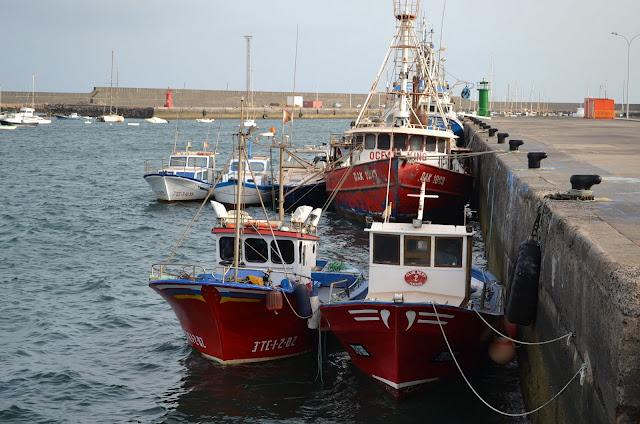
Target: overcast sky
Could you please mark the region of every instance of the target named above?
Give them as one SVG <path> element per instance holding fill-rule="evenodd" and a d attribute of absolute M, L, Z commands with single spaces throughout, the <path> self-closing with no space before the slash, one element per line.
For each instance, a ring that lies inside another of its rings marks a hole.
<path fill-rule="evenodd" d="M 394 30 L 391 0 L 80 0 L 0 0 L 0 23 L 3 45 L 0 61 L 0 86 L 5 90 L 31 90 L 31 74 L 36 74 L 36 90 L 41 91 L 90 91 L 92 87 L 109 83 L 111 49 L 115 50 L 120 86 L 219 89 L 245 89 L 244 34 L 252 34 L 254 85 L 255 90 L 287 91 L 292 89 L 296 23 L 300 30 L 296 85 L 299 91 L 366 92 L 380 64 Z M 457 78 L 474 82 L 490 75 L 493 61 L 494 98 L 504 98 L 509 84 L 513 93 L 517 84 L 522 98 L 537 100 L 540 95 L 553 101 L 579 101 L 589 93 L 593 96 L 607 95 L 621 101 L 626 71 L 627 46 L 624 40 L 609 34 L 614 31 L 630 36 L 640 33 L 640 0 L 447 0 L 442 42 L 447 48 L 448 71 Z M 640 104 L 640 36 L 632 46 L 630 101 Z M 422 1 L 422 8 L 439 33 L 444 0 Z"/>

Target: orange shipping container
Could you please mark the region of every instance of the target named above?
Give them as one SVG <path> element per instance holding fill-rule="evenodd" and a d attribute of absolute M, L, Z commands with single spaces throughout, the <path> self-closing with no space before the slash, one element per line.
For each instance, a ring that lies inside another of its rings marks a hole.
<path fill-rule="evenodd" d="M 615 115 L 615 103 L 613 99 L 595 98 L 586 98 L 584 102 L 585 118 L 590 119 L 614 119 Z"/>

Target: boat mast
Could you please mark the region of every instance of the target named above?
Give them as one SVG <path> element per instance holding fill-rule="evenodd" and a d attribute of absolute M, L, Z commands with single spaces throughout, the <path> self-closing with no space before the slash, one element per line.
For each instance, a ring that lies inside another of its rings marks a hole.
<path fill-rule="evenodd" d="M 240 116 L 240 124 L 238 134 L 238 172 L 236 188 L 235 232 L 234 235 L 234 257 L 233 266 L 235 270 L 234 273 L 234 282 L 238 280 L 238 269 L 240 261 L 240 232 L 242 223 L 241 221 L 242 203 L 241 205 L 242 192 L 244 181 L 244 160 L 245 138 L 245 134 L 243 130 L 244 116 L 244 99 L 241 99 Z"/>
<path fill-rule="evenodd" d="M 249 103 L 249 107 L 253 109 L 253 99 L 251 83 L 251 43 L 252 35 L 244 35 L 246 42 L 246 92 L 245 97 Z"/>
<path fill-rule="evenodd" d="M 284 222 L 284 177 L 283 173 L 284 149 L 284 132 L 279 147 L 279 180 L 278 205 L 279 219 L 282 226 Z"/>
<path fill-rule="evenodd" d="M 113 76 L 114 56 L 114 52 L 112 49 L 111 56 L 111 60 L 110 81 L 110 102 L 109 115 L 113 114 L 112 113 L 113 93 Z"/>
<path fill-rule="evenodd" d="M 407 0 L 396 5 L 396 17 L 400 22 L 400 26 L 402 53 L 402 60 L 400 76 L 399 110 L 393 115 L 397 126 L 406 126 L 409 122 L 409 106 L 408 85 L 409 79 L 408 75 L 409 69 L 409 60 L 411 45 L 410 33 L 412 25 L 412 21 L 416 18 L 417 12 L 417 4 L 412 4 L 412 1 Z"/>
<path fill-rule="evenodd" d="M 35 109 L 35 74 L 32 74 L 32 109 Z"/>

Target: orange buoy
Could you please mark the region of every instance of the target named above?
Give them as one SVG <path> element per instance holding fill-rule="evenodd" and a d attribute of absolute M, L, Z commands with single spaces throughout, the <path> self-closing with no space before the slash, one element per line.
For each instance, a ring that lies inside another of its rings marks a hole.
<path fill-rule="evenodd" d="M 266 298 L 266 306 L 267 310 L 277 312 L 283 308 L 283 293 L 279 290 L 272 290 L 267 293 Z"/>
<path fill-rule="evenodd" d="M 270 127 L 269 131 L 273 134 L 275 135 L 276 133 L 276 128 L 277 127 L 274 126 Z"/>
<path fill-rule="evenodd" d="M 489 356 L 494 363 L 502 365 L 506 364 L 512 360 L 515 356 L 515 347 L 514 343 L 510 340 L 506 338 L 502 337 L 497 337 L 492 340 L 489 346 L 488 351 Z"/>

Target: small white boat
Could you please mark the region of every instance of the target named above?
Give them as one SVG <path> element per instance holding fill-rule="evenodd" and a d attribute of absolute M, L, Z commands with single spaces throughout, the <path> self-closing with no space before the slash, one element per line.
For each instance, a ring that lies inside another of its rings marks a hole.
<path fill-rule="evenodd" d="M 185 151 L 175 152 L 170 156 L 168 165 L 164 162 L 158 167 L 153 165 L 152 161 L 146 161 L 144 179 L 148 183 L 159 200 L 170 201 L 183 201 L 204 199 L 216 181 L 215 160 L 216 153 L 209 151 L 189 151 L 189 145 Z"/>
<path fill-rule="evenodd" d="M 257 128 L 257 125 L 255 120 L 253 119 L 247 119 L 243 121 L 243 126 L 246 130 L 246 128 Z"/>
<path fill-rule="evenodd" d="M 196 122 L 203 123 L 211 123 L 215 121 L 215 119 L 211 118 L 200 118 L 196 119 Z"/>
<path fill-rule="evenodd" d="M 17 112 L 7 114 L 0 122 L 4 125 L 32 126 L 36 126 L 41 123 L 39 119 L 34 115 L 35 109 L 27 107 L 23 107 Z"/>
<path fill-rule="evenodd" d="M 98 122 L 113 123 L 120 123 L 124 122 L 125 118 L 123 116 L 111 113 L 109 114 L 100 116 L 96 118 L 97 123 Z"/>
<path fill-rule="evenodd" d="M 128 126 L 138 126 L 141 124 L 139 123 L 127 123 Z"/>
<path fill-rule="evenodd" d="M 71 120 L 77 120 L 81 118 L 76 112 L 73 112 L 68 115 L 57 114 L 54 116 L 58 119 Z"/>
<path fill-rule="evenodd" d="M 14 130 L 18 127 L 15 125 L 0 125 L 0 130 Z"/>
<path fill-rule="evenodd" d="M 270 173 L 270 159 L 265 157 L 252 157 L 245 164 L 244 188 L 241 201 L 245 205 L 258 205 L 262 202 L 267 203 L 270 199 L 273 188 L 273 184 Z M 222 177 L 221 181 L 217 183 L 214 189 L 214 194 L 216 201 L 230 205 L 235 205 L 236 199 L 236 192 L 239 163 L 238 159 L 234 158 L 230 161 L 227 172 Z"/>
<path fill-rule="evenodd" d="M 145 119 L 146 122 L 156 124 L 162 124 L 167 123 L 169 122 L 165 119 L 157 117 L 153 117 Z"/>

